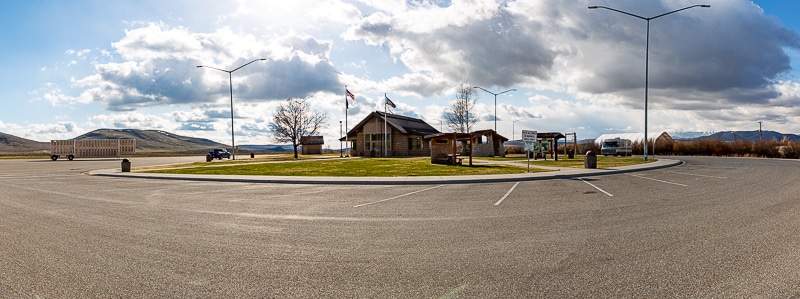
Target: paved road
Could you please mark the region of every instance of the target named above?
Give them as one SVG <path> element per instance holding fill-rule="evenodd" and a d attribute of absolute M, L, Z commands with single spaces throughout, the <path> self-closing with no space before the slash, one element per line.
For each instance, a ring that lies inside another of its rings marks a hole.
<path fill-rule="evenodd" d="M 162 180 L 84 175 L 89 170 L 119 167 L 119 160 L 36 161 L 0 160 L 0 298 L 180 297 L 201 298 L 255 297 L 260 298 L 397 298 L 726 297 L 791 297 L 800 295 L 800 161 L 685 157 L 683 166 L 632 173 L 550 180 L 463 184 L 397 185 L 311 185 Z M 167 163 L 168 159 L 138 158 L 136 166 Z"/>

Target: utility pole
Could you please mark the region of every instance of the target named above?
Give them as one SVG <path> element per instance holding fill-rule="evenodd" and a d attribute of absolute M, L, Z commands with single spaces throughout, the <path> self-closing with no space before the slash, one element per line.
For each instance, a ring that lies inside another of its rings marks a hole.
<path fill-rule="evenodd" d="M 762 141 L 763 139 L 762 125 L 762 121 L 757 122 L 759 123 L 759 136 L 760 134 L 759 140 Z"/>

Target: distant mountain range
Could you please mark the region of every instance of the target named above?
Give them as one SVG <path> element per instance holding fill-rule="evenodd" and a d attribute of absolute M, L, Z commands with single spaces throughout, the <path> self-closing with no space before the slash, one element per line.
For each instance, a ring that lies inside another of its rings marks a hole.
<path fill-rule="evenodd" d="M 208 139 L 183 136 L 160 130 L 113 129 L 98 129 L 73 138 L 77 140 L 88 139 L 136 139 L 136 152 L 149 153 L 178 154 L 203 154 L 214 148 L 226 148 L 230 150 L 229 146 Z M 0 154 L 50 154 L 50 142 L 40 142 L 0 132 Z M 239 152 L 292 152 L 292 145 L 239 145 Z"/>
<path fill-rule="evenodd" d="M 675 140 L 701 138 L 699 137 L 709 136 L 715 133 L 716 132 L 691 132 L 682 131 L 678 132 L 668 132 L 669 135 Z"/>
<path fill-rule="evenodd" d="M 137 152 L 148 153 L 175 154 L 203 154 L 214 148 L 229 148 L 228 146 L 208 139 L 182 136 L 164 131 L 156 130 L 116 129 L 99 129 L 79 136 L 72 139 L 136 139 Z M 800 135 L 794 134 L 784 134 L 772 131 L 763 131 L 760 135 L 758 131 L 728 131 L 715 133 L 701 132 L 681 132 L 669 133 L 676 140 L 704 140 L 711 139 L 727 141 L 742 140 L 756 141 L 760 139 L 769 140 L 773 139 L 779 141 L 785 139 L 796 141 L 800 141 Z M 50 154 L 50 142 L 40 142 L 0 132 L 0 155 L 17 155 Z M 265 145 L 239 145 L 239 153 L 253 152 L 262 153 L 278 153 L 293 152 L 291 144 L 267 144 Z M 522 140 L 512 140 L 505 143 L 507 145 L 523 146 Z M 593 139 L 579 140 L 579 142 L 592 141 Z"/>
<path fill-rule="evenodd" d="M 244 150 L 258 152 L 294 152 L 291 144 L 280 145 L 272 144 L 266 145 L 240 145 L 240 151 Z M 299 152 L 299 147 L 298 150 Z"/>
<path fill-rule="evenodd" d="M 706 140 L 711 139 L 727 141 L 744 140 L 755 141 L 760 139 L 767 140 L 775 140 L 780 141 L 785 138 L 794 141 L 800 141 L 800 135 L 794 134 L 784 134 L 773 131 L 763 131 L 761 132 L 757 131 L 735 131 L 719 132 L 706 136 L 699 137 L 692 139 L 699 140 Z M 674 136 L 673 139 L 677 139 Z"/>
<path fill-rule="evenodd" d="M 757 131 L 740 131 L 710 132 L 667 132 L 675 140 L 691 141 L 696 140 L 709 140 L 709 139 L 726 141 L 743 140 L 755 141 L 760 139 L 767 140 L 775 140 L 780 141 L 784 139 L 795 141 L 800 141 L 800 135 L 794 134 L 785 134 L 773 131 L 763 131 L 760 133 Z M 511 140 L 504 143 L 505 145 L 520 146 L 524 145 L 521 140 Z M 595 138 L 579 140 L 578 143 L 593 142 Z M 560 144 L 563 143 L 563 138 L 560 142 Z"/>

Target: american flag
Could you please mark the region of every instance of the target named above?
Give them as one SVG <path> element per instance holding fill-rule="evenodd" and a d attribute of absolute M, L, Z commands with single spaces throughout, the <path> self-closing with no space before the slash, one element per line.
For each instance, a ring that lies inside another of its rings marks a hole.
<path fill-rule="evenodd" d="M 392 108 L 396 108 L 396 106 L 394 102 L 392 101 L 387 97 L 385 97 L 386 99 L 386 104 L 392 107 Z"/>

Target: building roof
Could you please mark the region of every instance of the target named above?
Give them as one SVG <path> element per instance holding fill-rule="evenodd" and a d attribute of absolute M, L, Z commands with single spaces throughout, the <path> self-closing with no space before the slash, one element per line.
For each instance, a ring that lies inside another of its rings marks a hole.
<path fill-rule="evenodd" d="M 594 142 L 599 145 L 603 140 L 608 139 L 620 138 L 621 139 L 628 139 L 635 143 L 642 143 L 644 138 L 644 133 L 614 133 L 610 134 L 603 134 L 596 138 Z M 658 141 L 663 140 L 671 141 L 672 137 L 666 132 L 657 132 L 648 134 L 648 140 L 654 140 Z"/>
<path fill-rule="evenodd" d="M 324 144 L 324 141 L 323 136 L 302 136 L 300 139 L 299 144 L 304 145 L 320 145 Z"/>
<path fill-rule="evenodd" d="M 563 134 L 559 132 L 537 132 L 537 139 L 554 139 L 552 138 L 559 139 L 565 138 L 567 137 Z"/>
<path fill-rule="evenodd" d="M 423 137 L 430 139 L 447 139 L 454 138 L 458 140 L 469 140 L 471 137 L 479 135 L 487 135 L 499 138 L 503 142 L 508 141 L 508 138 L 496 133 L 493 129 L 487 129 L 485 130 L 473 131 L 471 134 L 467 133 L 438 133 L 425 136 Z"/>
<path fill-rule="evenodd" d="M 427 135 L 439 133 L 440 132 L 423 120 L 405 116 L 375 111 L 370 114 L 357 124 L 348 132 L 348 136 L 355 137 L 357 133 L 357 129 L 365 125 L 373 117 L 377 118 L 381 121 L 386 120 L 387 125 L 404 134 L 425 136 Z"/>

